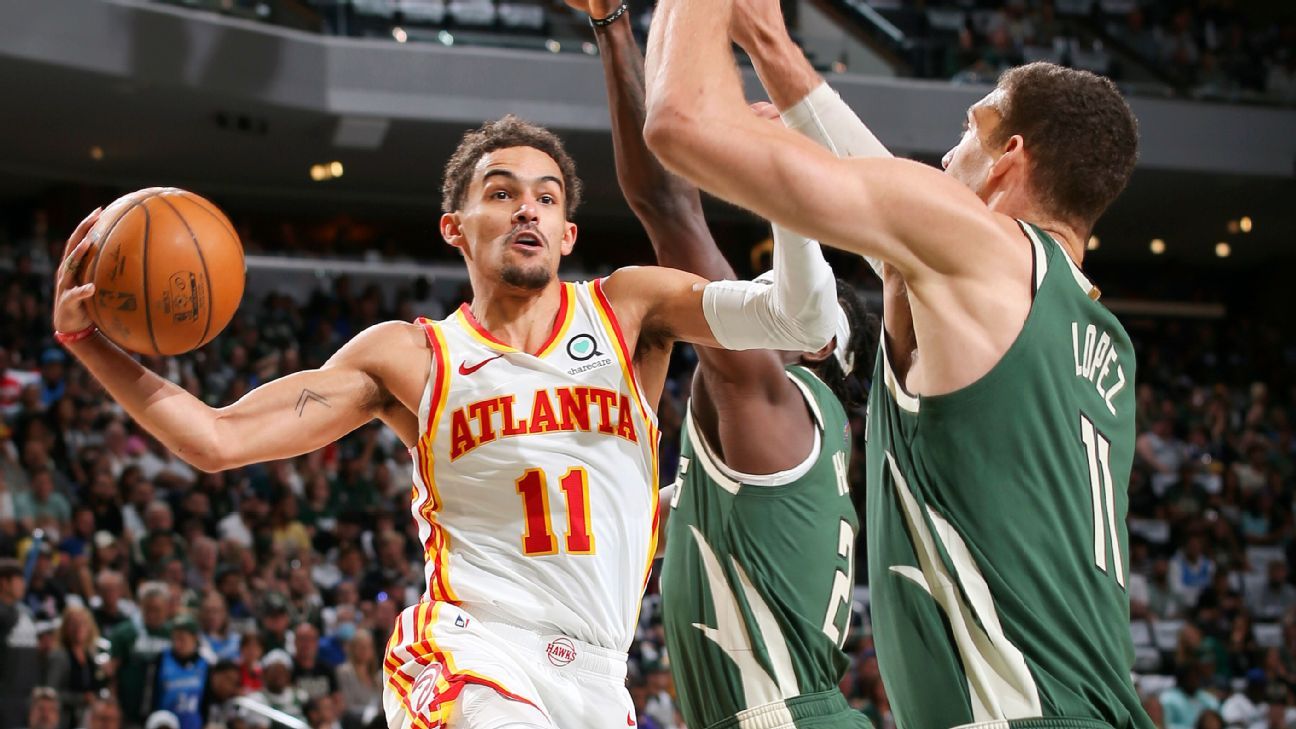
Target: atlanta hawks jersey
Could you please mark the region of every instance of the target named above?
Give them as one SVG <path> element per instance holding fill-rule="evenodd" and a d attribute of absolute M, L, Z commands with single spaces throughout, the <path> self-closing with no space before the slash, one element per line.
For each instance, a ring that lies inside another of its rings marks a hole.
<path fill-rule="evenodd" d="M 414 453 L 412 509 L 425 550 L 426 599 L 456 603 L 477 617 L 544 633 L 555 632 L 619 652 L 629 647 L 657 537 L 657 427 L 654 413 L 643 397 L 621 329 L 599 282 L 562 284 L 560 306 L 550 338 L 536 353 L 522 352 L 497 340 L 477 322 L 467 304 L 440 323 L 421 319 L 432 351 L 431 373 L 418 413 L 423 431 Z"/>

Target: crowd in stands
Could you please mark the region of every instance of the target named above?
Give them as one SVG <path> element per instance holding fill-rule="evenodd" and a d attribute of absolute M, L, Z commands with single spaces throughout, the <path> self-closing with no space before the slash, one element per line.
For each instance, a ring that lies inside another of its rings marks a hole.
<path fill-rule="evenodd" d="M 990 84 L 1005 69 L 1029 61 L 1047 60 L 1107 75 L 1131 88 L 1150 91 L 1157 88 L 1215 100 L 1296 103 L 1296 16 L 1288 9 L 1285 14 L 1247 15 L 1241 3 L 1225 0 L 874 0 L 870 2 L 906 34 L 907 57 L 916 75 Z"/>
<path fill-rule="evenodd" d="M 382 655 L 395 615 L 423 592 L 422 549 L 408 514 L 410 457 L 394 434 L 375 423 L 306 456 L 214 474 L 197 472 L 138 429 L 50 336 L 49 274 L 35 272 L 29 262 L 0 272 L 0 729 L 259 727 L 284 724 L 284 714 L 317 729 L 381 726 Z M 1296 726 L 1296 591 L 1292 578 L 1296 465 L 1291 378 L 1296 352 L 1260 329 L 1230 322 L 1132 327 L 1139 352 L 1137 465 L 1129 487 L 1128 579 L 1138 687 L 1158 728 L 1228 727 L 1267 729 Z M 248 301 L 227 331 L 205 349 L 183 357 L 143 358 L 144 363 L 214 406 L 231 402 L 262 382 L 319 364 L 342 343 L 372 322 L 451 310 L 463 295 L 403 290 L 393 300 L 335 282 L 304 305 L 282 294 Z M 630 666 L 630 686 L 641 728 L 683 729 L 675 706 L 655 584 L 648 591 Z M 865 589 L 860 590 L 843 693 L 881 729 L 895 726 L 872 646 Z M 663 478 L 672 478 L 692 359 L 682 347 L 661 403 Z M 851 482 L 862 489 L 862 450 L 856 450 Z M 57 260 L 62 243 L 45 234 L 50 260 Z"/>

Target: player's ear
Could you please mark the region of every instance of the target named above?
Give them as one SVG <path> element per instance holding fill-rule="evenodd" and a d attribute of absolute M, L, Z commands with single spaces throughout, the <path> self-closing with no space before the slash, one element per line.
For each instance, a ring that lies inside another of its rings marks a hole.
<path fill-rule="evenodd" d="M 1020 165 L 1024 165 L 1026 161 L 1025 156 L 1024 141 L 1021 135 L 1012 135 L 1006 142 L 1002 153 L 994 162 L 989 173 L 989 178 L 1002 177 L 1010 170 Z"/>
<path fill-rule="evenodd" d="M 460 249 L 461 253 L 466 253 L 467 248 L 460 215 L 456 212 L 452 212 L 443 214 L 440 220 L 440 231 L 445 242 L 452 246 Z"/>
<path fill-rule="evenodd" d="M 563 236 L 560 247 L 560 251 L 563 256 L 569 255 L 574 248 L 577 236 L 577 225 L 568 221 L 565 225 Z"/>

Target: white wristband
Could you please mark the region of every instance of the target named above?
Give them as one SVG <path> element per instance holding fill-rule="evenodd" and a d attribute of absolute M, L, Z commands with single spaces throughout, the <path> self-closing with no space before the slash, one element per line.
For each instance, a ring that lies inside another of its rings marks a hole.
<path fill-rule="evenodd" d="M 830 86 L 824 81 L 799 102 L 780 114 L 786 126 L 801 133 L 841 158 L 854 157 L 894 157 L 891 153 Z M 866 255 L 864 258 L 878 275 L 882 275 L 881 260 Z"/>

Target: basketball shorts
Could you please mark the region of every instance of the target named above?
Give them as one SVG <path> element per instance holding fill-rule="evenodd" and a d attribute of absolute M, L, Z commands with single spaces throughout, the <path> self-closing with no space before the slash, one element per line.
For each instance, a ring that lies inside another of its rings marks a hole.
<path fill-rule="evenodd" d="M 479 621 L 465 610 L 450 603 L 424 601 L 405 609 L 398 618 L 384 659 L 384 707 L 389 729 L 493 729 L 514 725 L 561 729 L 602 729 L 635 726 L 633 704 L 625 685 L 626 655 L 560 635 L 544 635 L 505 624 Z"/>

